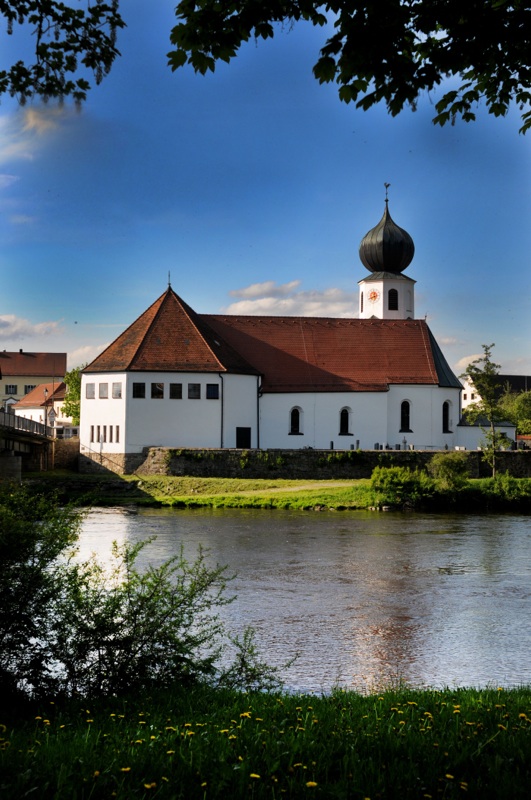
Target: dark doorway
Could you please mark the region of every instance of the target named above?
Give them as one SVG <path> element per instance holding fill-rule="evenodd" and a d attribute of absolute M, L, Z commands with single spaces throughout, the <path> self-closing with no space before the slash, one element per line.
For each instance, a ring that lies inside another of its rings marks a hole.
<path fill-rule="evenodd" d="M 251 449 L 251 427 L 236 427 L 236 449 Z"/>

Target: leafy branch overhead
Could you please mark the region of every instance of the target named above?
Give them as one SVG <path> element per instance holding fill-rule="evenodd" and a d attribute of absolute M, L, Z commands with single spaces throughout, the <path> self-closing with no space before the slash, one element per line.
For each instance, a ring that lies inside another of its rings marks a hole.
<path fill-rule="evenodd" d="M 8 35 L 14 35 L 23 42 L 24 36 L 31 42 L 32 56 L 28 61 L 18 60 L 9 69 L 0 70 L 0 95 L 7 93 L 15 97 L 22 103 L 35 95 L 45 99 L 71 97 L 77 102 L 85 101 L 90 85 L 89 78 L 92 73 L 97 84 L 108 74 L 115 59 L 119 54 L 116 45 L 116 32 L 125 24 L 118 11 L 118 0 L 92 2 L 85 0 L 71 4 L 53 0 L 0 0 L 0 13 L 5 19 Z"/>
<path fill-rule="evenodd" d="M 313 70 L 319 83 L 337 83 L 340 99 L 364 110 L 383 102 L 392 116 L 399 114 L 406 106 L 414 109 L 421 95 L 433 95 L 436 124 L 443 125 L 459 117 L 466 121 L 474 120 L 477 106 L 482 102 L 494 116 L 504 116 L 515 102 L 522 112 L 522 133 L 531 126 L 531 0 L 327 0 L 179 0 L 175 10 L 177 23 L 170 32 L 171 49 L 167 58 L 172 71 L 189 64 L 199 74 L 214 70 L 218 61 L 231 62 L 244 42 L 269 38 L 303 20 L 326 31 Z M 97 83 L 108 73 L 117 55 L 116 32 L 126 24 L 127 4 L 123 4 L 123 15 L 118 12 L 118 0 L 70 0 L 0 0 L 0 13 L 5 18 L 8 32 L 32 34 L 32 58 L 18 61 L 0 74 L 0 95 L 7 92 L 23 101 L 32 96 L 85 99 L 90 86 L 88 78 L 92 72 Z"/>
<path fill-rule="evenodd" d="M 275 32 L 302 20 L 327 29 L 328 35 L 313 69 L 315 77 L 322 83 L 336 82 L 341 100 L 365 110 L 383 101 L 391 115 L 396 115 L 408 106 L 414 109 L 421 94 L 432 92 L 448 78 L 454 79 L 435 105 L 434 123 L 443 125 L 460 117 L 466 121 L 474 120 L 477 103 L 484 102 L 489 112 L 497 116 L 505 115 L 514 100 L 522 111 L 522 133 L 531 126 L 531 66 L 531 4 L 525 0 L 391 0 L 274 0 L 236 0 L 225 2 L 218 0 L 181 0 L 176 9 L 178 23 L 171 32 L 172 50 L 167 54 L 173 70 L 188 64 L 201 74 L 214 70 L 218 60 L 230 62 L 245 41 L 272 38 Z"/>

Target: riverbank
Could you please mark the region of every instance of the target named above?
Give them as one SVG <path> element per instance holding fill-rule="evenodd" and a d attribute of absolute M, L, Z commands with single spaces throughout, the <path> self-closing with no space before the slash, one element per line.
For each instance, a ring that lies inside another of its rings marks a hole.
<path fill-rule="evenodd" d="M 456 488 L 448 489 L 440 488 L 422 472 L 422 480 L 414 477 L 420 473 L 413 473 L 412 481 L 375 490 L 370 479 L 322 480 L 251 479 L 148 475 L 118 476 L 114 474 L 80 474 L 63 471 L 28 474 L 23 481 L 35 490 L 47 493 L 55 492 L 61 501 L 83 506 L 121 506 L 134 505 L 152 507 L 196 508 L 200 507 L 231 508 L 295 509 L 321 511 L 400 509 L 431 511 L 481 512 L 502 511 L 522 513 L 531 513 L 531 479 L 502 475 L 497 478 L 469 479 Z"/>
<path fill-rule="evenodd" d="M 150 696 L 92 702 L 49 703 L 9 717 L 4 709 L 0 718 L 0 761 L 2 799 L 15 800 L 35 793 L 42 800 L 69 800 L 75 798 L 169 798 L 297 798 L 302 797 L 347 798 L 473 798 L 505 800 L 527 799 L 531 780 L 531 688 L 473 690 L 419 691 L 402 688 L 364 696 L 349 692 L 336 692 L 329 696 L 242 693 L 199 686 L 170 690 Z"/>

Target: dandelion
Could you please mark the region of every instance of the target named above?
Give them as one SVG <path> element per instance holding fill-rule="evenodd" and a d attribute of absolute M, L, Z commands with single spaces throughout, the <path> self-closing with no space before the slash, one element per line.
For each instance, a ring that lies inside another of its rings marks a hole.
<path fill-rule="evenodd" d="M 170 755 L 175 754 L 175 750 L 170 750 L 166 751 L 168 755 Z"/>
<path fill-rule="evenodd" d="M 208 786 L 206 785 L 208 785 L 206 781 L 205 781 L 201 783 L 201 787 L 204 788 Z"/>
<path fill-rule="evenodd" d="M 307 780 L 306 785 L 308 788 L 313 788 L 317 786 L 318 785 L 317 782 L 313 781 L 308 781 Z"/>
<path fill-rule="evenodd" d="M 100 771 L 99 770 L 95 770 L 93 774 L 94 779 L 95 778 L 99 777 L 100 773 Z"/>
<path fill-rule="evenodd" d="M 145 783 L 143 787 L 149 790 L 150 789 L 156 788 L 157 785 L 156 782 L 151 782 L 153 783 Z"/>
<path fill-rule="evenodd" d="M 255 779 L 260 779 L 260 775 L 255 773 L 251 773 L 250 776 L 250 778 Z"/>
<path fill-rule="evenodd" d="M 501 730 L 506 731 L 507 729 L 507 727 L 502 724 L 498 724 L 498 728 Z"/>
<path fill-rule="evenodd" d="M 455 777 L 451 774 L 448 773 L 444 776 L 449 780 L 453 780 L 454 778 Z"/>
<path fill-rule="evenodd" d="M 249 712 L 245 712 L 241 714 L 240 713 L 240 718 L 251 718 L 251 713 Z"/>
<path fill-rule="evenodd" d="M 131 767 L 123 767 L 122 769 L 121 767 L 121 772 L 125 772 L 124 773 L 131 771 Z"/>

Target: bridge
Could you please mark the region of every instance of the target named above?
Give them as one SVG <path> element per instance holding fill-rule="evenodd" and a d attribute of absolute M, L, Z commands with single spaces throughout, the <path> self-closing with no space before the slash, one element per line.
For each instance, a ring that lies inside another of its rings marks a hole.
<path fill-rule="evenodd" d="M 0 409 L 0 455 L 4 462 L 4 456 L 19 456 L 24 461 L 25 469 L 33 471 L 48 470 L 48 461 L 49 445 L 53 440 L 53 428 L 32 420 L 27 419 Z"/>

